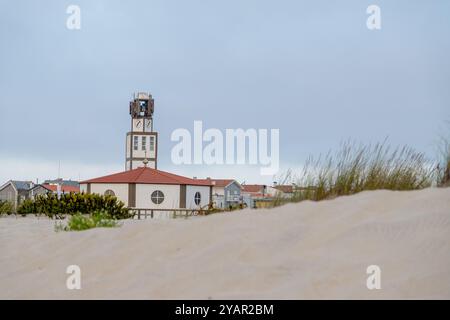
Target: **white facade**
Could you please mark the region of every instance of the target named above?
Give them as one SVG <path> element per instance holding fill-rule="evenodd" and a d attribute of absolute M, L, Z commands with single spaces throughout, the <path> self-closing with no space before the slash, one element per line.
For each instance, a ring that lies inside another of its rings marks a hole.
<path fill-rule="evenodd" d="M 283 192 L 281 192 L 281 191 L 277 189 L 270 186 L 266 186 L 265 193 L 268 195 L 273 197 L 278 195 Z"/>
<path fill-rule="evenodd" d="M 141 135 L 138 133 L 133 132 L 132 134 L 127 135 L 126 140 L 126 157 L 129 158 L 132 156 L 135 158 L 148 158 L 146 159 L 156 158 L 156 135 Z"/>
<path fill-rule="evenodd" d="M 108 191 L 112 191 L 119 200 L 125 203 L 125 206 L 143 209 L 180 209 L 184 208 L 191 209 L 205 208 L 210 203 L 210 187 L 206 186 L 167 184 L 148 184 L 136 183 L 134 192 L 130 192 L 130 185 L 127 183 L 89 183 L 90 188 L 86 182 L 80 185 L 80 192 L 104 195 Z M 162 193 L 163 199 L 160 203 L 155 203 L 152 199 L 152 195 L 156 190 Z M 129 197 L 135 197 L 134 201 L 135 205 L 131 206 L 129 204 L 134 202 Z M 198 206 L 196 203 L 196 198 L 199 202 Z"/>
<path fill-rule="evenodd" d="M 186 208 L 188 208 L 192 209 L 200 207 L 204 207 L 208 205 L 210 201 L 210 187 L 208 186 L 195 186 L 190 185 L 186 186 Z M 198 191 L 200 194 L 200 203 L 198 206 L 195 202 L 195 196 Z"/>
<path fill-rule="evenodd" d="M 136 184 L 136 208 L 155 209 L 172 209 L 180 207 L 180 185 L 172 185 L 150 184 Z M 156 204 L 152 201 L 151 196 L 153 192 L 159 190 L 164 194 L 164 200 L 160 204 Z"/>
<path fill-rule="evenodd" d="M 129 170 L 144 166 L 144 159 L 148 160 L 147 167 L 156 169 L 157 147 L 157 136 L 155 132 L 150 134 L 142 132 L 132 132 L 127 135 L 126 140 L 126 152 L 125 152 L 127 161 L 126 162 L 126 170 Z"/>
<path fill-rule="evenodd" d="M 224 196 L 225 194 L 225 187 L 223 187 L 213 186 L 212 191 L 213 195 Z"/>
<path fill-rule="evenodd" d="M 91 183 L 90 186 L 90 191 L 89 193 L 104 195 L 107 190 L 109 190 L 113 191 L 115 196 L 121 201 L 125 203 L 125 206 L 128 206 L 128 184 L 124 183 L 125 184 L 105 183 Z M 87 184 L 80 184 L 80 192 L 88 193 L 88 191 Z"/>

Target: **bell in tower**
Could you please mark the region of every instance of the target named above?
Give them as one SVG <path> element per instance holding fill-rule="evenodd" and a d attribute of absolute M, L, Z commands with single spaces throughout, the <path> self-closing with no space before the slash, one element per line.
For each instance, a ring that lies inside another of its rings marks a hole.
<path fill-rule="evenodd" d="M 139 92 L 134 94 L 133 99 L 129 105 L 129 113 L 131 117 L 131 131 L 127 133 L 126 144 L 126 162 L 125 169 L 130 170 L 145 166 L 156 169 L 157 165 L 157 133 L 153 131 L 153 123 L 154 101 L 150 93 Z"/>
<path fill-rule="evenodd" d="M 151 95 L 146 93 L 138 93 L 134 95 L 134 99 L 130 102 L 130 114 L 132 118 L 150 118 L 151 120 L 154 110 L 154 101 Z"/>

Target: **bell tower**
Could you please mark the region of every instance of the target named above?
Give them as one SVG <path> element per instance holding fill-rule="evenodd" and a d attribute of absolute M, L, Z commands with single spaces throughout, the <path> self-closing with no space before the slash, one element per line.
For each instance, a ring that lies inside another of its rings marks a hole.
<path fill-rule="evenodd" d="M 126 159 L 125 170 L 130 170 L 145 166 L 155 169 L 157 168 L 157 132 L 153 132 L 153 123 L 154 101 L 151 95 L 152 94 L 139 92 L 134 94 L 133 99 L 130 103 L 129 107 L 129 111 L 131 118 L 131 131 L 127 133 L 126 140 Z"/>

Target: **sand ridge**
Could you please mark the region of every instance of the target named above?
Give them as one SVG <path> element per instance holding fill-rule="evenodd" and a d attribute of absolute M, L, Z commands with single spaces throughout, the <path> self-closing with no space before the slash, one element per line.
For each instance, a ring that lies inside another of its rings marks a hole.
<path fill-rule="evenodd" d="M 286 205 L 275 209 L 245 210 L 188 219 L 125 221 L 122 227 L 114 229 L 96 229 L 80 232 L 54 232 L 54 222 L 47 219 L 0 217 L 0 298 L 75 299 L 209 299 L 349 299 L 373 299 L 388 298 L 425 299 L 429 298 L 450 299 L 450 189 L 431 189 L 418 191 L 372 191 L 321 202 L 307 202 Z M 66 286 L 66 267 L 72 263 L 81 267 L 82 290 L 68 290 Z M 373 264 L 381 266 L 381 290 L 368 290 L 366 286 L 366 267 Z"/>

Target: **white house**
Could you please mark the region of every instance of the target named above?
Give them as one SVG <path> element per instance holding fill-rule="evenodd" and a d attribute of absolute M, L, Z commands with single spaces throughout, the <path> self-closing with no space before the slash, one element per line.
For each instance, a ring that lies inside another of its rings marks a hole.
<path fill-rule="evenodd" d="M 212 200 L 212 186 L 209 181 L 192 179 L 147 167 L 138 167 L 138 168 L 110 175 L 92 179 L 80 182 L 80 192 L 107 195 L 114 195 L 120 200 L 124 202 L 127 207 L 143 209 L 191 209 L 204 208 L 210 204 Z"/>
<path fill-rule="evenodd" d="M 16 210 L 18 205 L 24 200 L 28 197 L 28 193 L 30 188 L 34 185 L 32 181 L 24 181 L 10 180 L 0 187 L 0 201 L 7 201 L 11 203 Z"/>
<path fill-rule="evenodd" d="M 238 205 L 242 203 L 241 190 L 241 186 L 236 180 L 230 179 L 213 179 L 207 178 L 202 181 L 210 181 L 212 186 L 212 198 L 214 207 L 219 208 L 227 208 L 230 206 L 234 206 Z"/>

